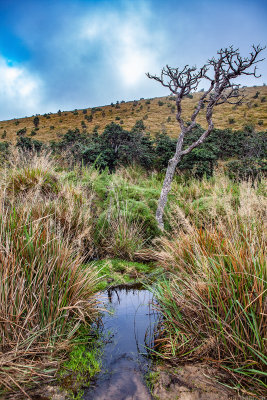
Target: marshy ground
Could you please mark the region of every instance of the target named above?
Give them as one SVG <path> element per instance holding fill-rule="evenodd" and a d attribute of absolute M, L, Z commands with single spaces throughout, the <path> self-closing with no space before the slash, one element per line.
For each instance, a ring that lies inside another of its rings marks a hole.
<path fill-rule="evenodd" d="M 45 154 L 22 153 L 15 151 L 1 169 L 0 272 L 0 395 L 4 399 L 27 398 L 37 396 L 44 399 L 44 394 L 37 394 L 36 388 L 47 388 L 47 384 L 60 385 L 67 391 L 67 396 L 86 399 L 119 398 L 121 390 L 125 399 L 136 391 L 136 399 L 148 398 L 153 395 L 163 399 L 180 388 L 181 400 L 207 398 L 196 380 L 203 381 L 210 393 L 227 393 L 225 386 L 222 392 L 217 381 L 234 388 L 236 393 L 264 398 L 266 390 L 266 296 L 266 187 L 264 178 L 256 182 L 231 180 L 220 169 L 209 179 L 184 178 L 180 176 L 175 177 L 166 212 L 166 232 L 162 235 L 158 230 L 154 215 L 162 183 L 162 173 L 144 171 L 141 167 L 121 167 L 112 173 L 85 166 L 69 167 Z M 151 348 L 149 356 L 153 355 L 153 367 L 146 371 L 149 359 L 137 353 L 145 343 Z M 137 282 L 146 285 L 138 293 L 131 285 Z M 204 381 L 209 374 L 217 378 L 212 385 Z M 102 311 L 111 305 L 115 306 L 114 315 Z M 147 326 L 153 335 L 144 343 Z M 117 289 L 117 295 L 114 287 L 127 284 L 129 290 Z M 110 333 L 110 341 L 104 341 L 105 333 Z M 149 305 L 153 296 L 154 306 Z M 157 324 L 153 317 L 158 314 Z"/>

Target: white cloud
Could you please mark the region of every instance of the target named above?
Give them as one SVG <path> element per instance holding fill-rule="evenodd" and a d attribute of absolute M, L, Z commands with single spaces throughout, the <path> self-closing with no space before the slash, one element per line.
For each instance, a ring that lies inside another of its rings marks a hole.
<path fill-rule="evenodd" d="M 114 74 L 123 86 L 128 87 L 132 87 L 141 84 L 146 80 L 145 73 L 152 70 L 159 70 L 161 66 L 164 53 L 164 42 L 165 36 L 162 31 L 151 29 L 151 15 L 148 9 L 143 7 L 133 9 L 129 8 L 124 12 L 117 12 L 111 11 L 104 16 L 98 13 L 84 17 L 80 34 L 80 38 L 90 42 L 99 41 L 105 55 L 105 60 Z"/>
<path fill-rule="evenodd" d="M 4 119 L 27 115 L 28 114 L 36 113 L 40 112 L 41 98 L 41 91 L 42 83 L 39 78 L 34 76 L 28 72 L 26 68 L 19 66 L 14 66 L 8 62 L 9 61 L 0 56 L 0 119 Z"/>

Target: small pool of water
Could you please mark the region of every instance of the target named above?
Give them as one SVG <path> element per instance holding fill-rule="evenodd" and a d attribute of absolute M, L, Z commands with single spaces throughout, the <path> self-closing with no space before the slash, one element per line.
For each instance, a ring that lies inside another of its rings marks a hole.
<path fill-rule="evenodd" d="M 103 349 L 102 370 L 98 375 L 95 382 L 85 391 L 83 400 L 144 400 L 152 398 L 145 384 L 144 375 L 148 370 L 150 363 L 147 351 L 146 346 L 152 344 L 154 327 L 157 317 L 156 312 L 151 308 L 152 295 L 149 291 L 136 288 L 117 288 L 105 292 L 106 298 L 105 305 L 111 313 L 107 313 L 103 316 L 104 332 L 107 342 Z"/>

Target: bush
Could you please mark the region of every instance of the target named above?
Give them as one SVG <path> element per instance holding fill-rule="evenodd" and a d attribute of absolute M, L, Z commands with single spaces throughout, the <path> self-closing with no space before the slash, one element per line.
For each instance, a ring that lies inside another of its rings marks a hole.
<path fill-rule="evenodd" d="M 19 130 L 18 130 L 16 134 L 18 135 L 16 136 L 22 136 L 26 134 L 27 130 L 27 128 L 25 127 L 23 128 Z"/>
<path fill-rule="evenodd" d="M 33 123 L 35 127 L 38 127 L 39 123 L 39 117 L 37 116 L 35 116 L 33 120 Z"/>
<path fill-rule="evenodd" d="M 1 164 L 7 160 L 9 156 L 10 143 L 9 143 L 5 141 L 6 142 L 0 142 L 0 164 Z"/>
<path fill-rule="evenodd" d="M 228 176 L 232 179 L 236 181 L 246 180 L 247 181 L 251 180 L 253 182 L 256 180 L 261 180 L 262 177 L 267 176 L 267 162 L 263 160 L 244 159 L 242 160 L 237 160 L 227 163 L 227 169 L 226 169 Z"/>
<path fill-rule="evenodd" d="M 41 141 L 35 140 L 30 139 L 32 138 L 27 137 L 19 136 L 21 137 L 17 140 L 16 147 L 17 147 L 24 151 L 35 151 L 39 152 L 43 147 L 43 143 Z"/>
<path fill-rule="evenodd" d="M 91 122 L 93 119 L 93 115 L 91 114 L 89 115 L 85 115 L 85 119 L 89 122 Z"/>
<path fill-rule="evenodd" d="M 245 132 L 252 133 L 254 130 L 254 126 L 252 125 L 244 125 L 244 128 L 243 128 Z"/>

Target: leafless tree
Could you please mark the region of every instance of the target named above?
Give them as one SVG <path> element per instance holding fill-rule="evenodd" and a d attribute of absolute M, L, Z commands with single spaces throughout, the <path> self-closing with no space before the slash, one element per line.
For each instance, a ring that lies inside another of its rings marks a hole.
<path fill-rule="evenodd" d="M 200 69 L 186 65 L 183 69 L 169 67 L 168 65 L 162 69 L 160 77 L 147 73 L 148 78 L 155 80 L 168 89 L 176 96 L 176 105 L 177 111 L 176 118 L 180 126 L 180 134 L 177 141 L 175 154 L 169 161 L 156 213 L 156 218 L 160 229 L 164 230 L 163 215 L 175 170 L 182 157 L 204 142 L 214 127 L 212 119 L 215 106 L 225 103 L 235 104 L 239 104 L 243 101 L 244 95 L 241 90 L 239 84 L 234 84 L 233 80 L 242 75 L 251 75 L 258 78 L 256 64 L 264 59 L 259 59 L 259 55 L 266 47 L 252 45 L 252 50 L 248 57 L 242 57 L 238 49 L 234 49 L 233 46 L 217 51 L 217 58 L 212 58 Z M 209 84 L 208 90 L 204 91 L 199 100 L 196 107 L 191 116 L 191 121 L 187 124 L 182 117 L 182 100 L 189 94 L 197 89 L 201 80 L 207 80 Z M 183 148 L 184 137 L 189 134 L 196 125 L 196 121 L 200 111 L 206 104 L 206 119 L 208 127 L 200 137 L 196 141 L 186 148 Z"/>

